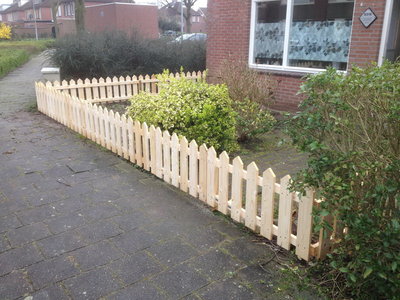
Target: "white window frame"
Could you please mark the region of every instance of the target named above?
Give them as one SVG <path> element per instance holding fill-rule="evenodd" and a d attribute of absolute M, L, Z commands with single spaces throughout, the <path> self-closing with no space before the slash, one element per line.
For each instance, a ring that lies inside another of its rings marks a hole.
<path fill-rule="evenodd" d="M 384 18 L 382 32 L 378 61 L 378 65 L 381 66 L 383 62 L 386 57 L 387 43 L 390 27 L 390 23 L 392 15 L 393 5 L 393 0 L 387 0 L 386 3 Z"/>
<path fill-rule="evenodd" d="M 287 0 L 286 2 L 287 8 L 286 12 L 285 27 L 282 64 L 281 66 L 274 65 L 258 64 L 254 62 L 254 47 L 255 29 L 257 13 L 257 3 L 270 2 L 274 0 L 252 0 L 251 11 L 250 37 L 249 48 L 249 58 L 248 63 L 250 68 L 261 70 L 276 71 L 290 72 L 299 73 L 318 73 L 326 71 L 326 69 L 310 68 L 301 67 L 289 66 L 288 53 L 289 49 L 290 35 L 289 36 L 292 21 L 287 20 L 292 20 L 293 12 L 293 0 Z M 342 72 L 347 72 L 349 65 L 347 61 L 346 71 L 339 71 Z M 353 22 L 354 20 L 355 5 L 353 11 Z"/>

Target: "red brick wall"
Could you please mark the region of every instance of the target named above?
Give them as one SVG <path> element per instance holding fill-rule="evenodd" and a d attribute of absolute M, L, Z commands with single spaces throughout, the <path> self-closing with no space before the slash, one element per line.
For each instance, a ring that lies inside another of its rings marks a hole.
<path fill-rule="evenodd" d="M 157 8 L 156 6 L 140 5 L 114 4 L 105 5 L 86 7 L 86 27 L 89 32 L 100 32 L 106 30 L 119 30 L 124 31 L 129 34 L 131 34 L 136 31 L 142 36 L 148 38 L 158 38 L 158 21 Z"/>
<path fill-rule="evenodd" d="M 222 61 L 227 58 L 248 60 L 251 6 L 251 0 L 208 0 L 208 7 L 209 14 L 208 18 L 207 67 L 209 71 L 209 79 L 212 83 L 218 81 L 218 74 Z M 356 0 L 354 14 L 349 63 L 361 65 L 378 59 L 385 4 L 385 0 Z M 273 108 L 279 110 L 285 110 L 292 111 L 296 110 L 301 98 L 297 93 L 304 74 L 299 74 L 280 72 L 281 73 L 271 75 L 277 80 L 278 84 L 275 93 L 275 97 L 276 101 Z M 364 28 L 359 19 L 361 15 L 369 6 L 379 18 L 367 29 Z"/>

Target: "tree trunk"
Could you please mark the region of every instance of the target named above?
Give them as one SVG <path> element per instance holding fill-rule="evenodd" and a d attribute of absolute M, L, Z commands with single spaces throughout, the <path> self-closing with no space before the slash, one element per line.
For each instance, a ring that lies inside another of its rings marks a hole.
<path fill-rule="evenodd" d="M 84 0 L 74 0 L 75 4 L 75 22 L 77 34 L 79 35 L 85 32 L 85 5 Z"/>
<path fill-rule="evenodd" d="M 193 6 L 186 4 L 186 17 L 185 15 L 186 23 L 186 31 L 187 33 L 191 33 L 191 29 L 192 25 L 191 20 L 191 7 Z"/>
<path fill-rule="evenodd" d="M 55 38 L 58 38 L 59 30 L 58 22 L 57 19 L 57 15 L 59 6 L 59 2 L 57 0 L 56 2 L 52 2 L 52 12 L 54 25 L 55 31 Z"/>

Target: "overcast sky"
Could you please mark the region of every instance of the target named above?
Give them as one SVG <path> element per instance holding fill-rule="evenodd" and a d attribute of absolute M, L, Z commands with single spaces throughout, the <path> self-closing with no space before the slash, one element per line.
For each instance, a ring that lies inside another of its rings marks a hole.
<path fill-rule="evenodd" d="M 198 0 L 195 5 L 195 7 L 206 7 L 207 5 L 207 0 Z M 136 3 L 157 3 L 157 0 L 135 0 Z M 12 0 L 0 0 L 0 4 L 11 3 L 12 3 Z M 115 0 L 117 1 L 119 0 Z"/>

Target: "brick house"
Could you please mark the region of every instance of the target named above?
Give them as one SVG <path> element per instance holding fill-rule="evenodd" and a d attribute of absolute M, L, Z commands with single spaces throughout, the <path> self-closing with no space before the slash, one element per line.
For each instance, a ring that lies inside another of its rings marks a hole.
<path fill-rule="evenodd" d="M 342 71 L 348 71 L 353 64 L 362 65 L 372 62 L 382 63 L 384 58 L 392 60 L 400 56 L 400 32 L 399 28 L 400 0 L 209 0 L 207 63 L 210 81 L 217 81 L 221 64 L 225 59 L 245 60 L 251 68 L 259 70 L 261 77 L 268 73 L 278 81 L 278 87 L 275 92 L 276 102 L 273 109 L 295 111 L 301 99 L 297 93 L 305 75 L 320 72 L 330 65 Z"/>
<path fill-rule="evenodd" d="M 97 32 L 105 30 L 121 30 L 131 35 L 134 31 L 147 38 L 158 38 L 157 5 L 152 5 L 128 3 L 128 0 L 123 0 L 116 2 L 109 0 L 91 0 L 85 2 L 85 22 L 87 31 L 92 32 Z M 39 37 L 49 37 L 54 35 L 54 20 L 52 12 L 50 0 L 17 0 L 8 8 L 0 12 L 3 21 L 13 27 L 15 34 L 22 36 L 35 36 L 35 26 L 37 26 Z M 59 36 L 64 36 L 75 32 L 75 9 L 73 0 L 60 0 L 57 14 L 57 22 L 59 30 Z"/>

